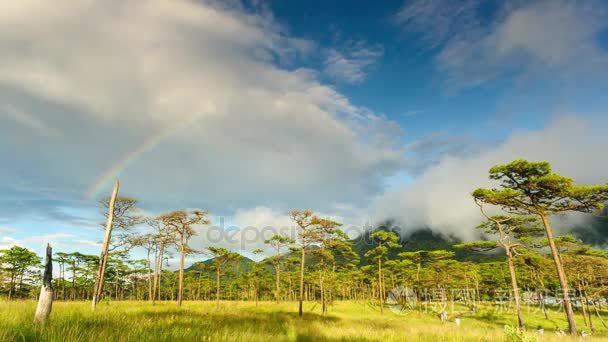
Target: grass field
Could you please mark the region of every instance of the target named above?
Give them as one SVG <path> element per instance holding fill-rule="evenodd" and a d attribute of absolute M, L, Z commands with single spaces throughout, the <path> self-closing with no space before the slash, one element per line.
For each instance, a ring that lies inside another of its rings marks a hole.
<path fill-rule="evenodd" d="M 473 315 L 461 316 L 461 325 L 457 326 L 451 316 L 448 322 L 441 322 L 434 312 L 423 313 L 416 311 L 399 312 L 386 309 L 382 316 L 377 309 L 366 303 L 335 302 L 326 316 L 320 314 L 318 305 L 307 303 L 303 320 L 297 317 L 297 303 L 280 303 L 262 302 L 257 306 L 251 302 L 223 302 L 218 310 L 213 302 L 185 302 L 181 310 L 173 303 L 121 302 L 101 303 L 96 312 L 92 313 L 89 302 L 54 302 L 50 325 L 43 328 L 31 324 L 36 302 L 30 301 L 0 302 L 0 341 L 7 341 L 259 341 L 491 341 L 504 341 L 509 340 L 504 332 L 504 324 L 514 325 L 515 321 L 512 313 L 498 312 L 490 307 L 485 307 Z M 545 320 L 541 313 L 532 311 L 525 314 L 528 326 L 535 327 L 528 332 L 528 337 L 537 337 L 536 328 L 540 324 L 546 331 L 539 341 L 565 341 L 571 339 L 557 336 L 554 332 L 555 326 L 567 328 L 562 312 L 550 312 L 549 320 Z M 599 331 L 584 340 L 608 340 L 608 331 L 596 319 L 595 324 Z M 578 329 L 584 328 L 581 316 Z"/>

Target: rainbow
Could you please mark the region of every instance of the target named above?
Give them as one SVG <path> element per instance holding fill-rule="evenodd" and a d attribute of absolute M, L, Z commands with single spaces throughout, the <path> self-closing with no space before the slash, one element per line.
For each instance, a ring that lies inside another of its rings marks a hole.
<path fill-rule="evenodd" d="M 194 118 L 190 120 L 187 120 L 168 129 L 161 130 L 157 133 L 150 136 L 125 154 L 101 174 L 91 186 L 87 190 L 85 198 L 92 199 L 98 196 L 106 186 L 110 186 L 112 181 L 117 178 L 127 167 L 139 158 L 143 154 L 161 143 L 162 141 L 176 133 L 180 129 L 191 124 L 196 119 Z"/>

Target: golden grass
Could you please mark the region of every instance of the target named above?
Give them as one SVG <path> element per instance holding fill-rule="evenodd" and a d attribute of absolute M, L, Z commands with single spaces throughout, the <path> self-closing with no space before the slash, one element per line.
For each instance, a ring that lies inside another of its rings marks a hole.
<path fill-rule="evenodd" d="M 430 306 L 428 312 L 386 310 L 384 315 L 368 303 L 335 302 L 326 316 L 321 315 L 319 305 L 306 302 L 304 318 L 300 319 L 297 314 L 297 303 L 262 302 L 257 306 L 251 302 L 223 302 L 218 310 L 213 302 L 186 302 L 180 310 L 171 302 L 153 304 L 133 301 L 101 303 L 93 314 L 89 302 L 55 302 L 50 323 L 47 327 L 37 327 L 31 323 L 36 303 L 32 301 L 0 302 L 0 341 L 220 341 L 424 341 L 505 341 L 504 324 L 514 325 L 515 321 L 513 312 L 499 312 L 489 306 L 485 306 L 474 315 L 461 317 L 461 325 L 457 326 L 453 321 L 441 322 Z M 528 332 L 529 337 L 536 337 L 536 326 L 541 325 L 546 331 L 539 341 L 566 341 L 570 338 L 558 337 L 553 331 L 556 326 L 567 328 L 561 312 L 550 312 L 549 320 L 545 320 L 541 312 L 525 312 L 528 325 L 535 328 Z M 584 340 L 600 340 L 608 338 L 608 331 L 596 320 L 597 331 L 592 337 Z M 584 328 L 581 316 L 578 329 Z"/>

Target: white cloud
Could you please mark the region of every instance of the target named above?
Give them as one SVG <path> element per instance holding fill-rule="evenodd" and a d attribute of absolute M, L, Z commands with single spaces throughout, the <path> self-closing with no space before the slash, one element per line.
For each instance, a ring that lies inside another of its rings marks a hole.
<path fill-rule="evenodd" d="M 15 245 L 21 246 L 29 249 L 43 256 L 47 244 L 50 244 L 55 252 L 60 251 L 73 251 L 77 250 L 86 253 L 97 253 L 101 243 L 90 240 L 84 239 L 74 234 L 61 232 L 57 233 L 51 233 L 27 236 L 19 238 L 15 238 L 8 236 L 0 236 L 0 249 L 9 248 Z"/>
<path fill-rule="evenodd" d="M 43 135 L 52 135 L 56 134 L 56 131 L 48 127 L 43 123 L 32 115 L 10 106 L 0 106 L 0 110 L 8 119 L 12 119 L 16 122 L 29 128 L 38 134 Z"/>
<path fill-rule="evenodd" d="M 584 184 L 606 183 L 608 179 L 608 160 L 597 157 L 605 154 L 605 147 L 608 143 L 605 135 L 599 131 L 606 125 L 590 122 L 571 114 L 555 121 L 542 130 L 517 133 L 501 144 L 471 156 L 461 157 L 447 156 L 436 165 L 430 168 L 412 183 L 405 186 L 397 191 L 387 193 L 379 197 L 372 209 L 376 223 L 393 217 L 407 233 L 425 226 L 443 233 L 465 239 L 475 238 L 475 227 L 481 220 L 479 209 L 472 200 L 470 193 L 476 188 L 494 185 L 488 178 L 488 170 L 492 165 L 507 163 L 514 159 L 543 160 L 549 161 L 557 173 L 572 177 L 577 183 Z"/>
<path fill-rule="evenodd" d="M 287 214 L 287 209 L 283 211 L 267 207 L 259 207 L 247 209 L 237 209 L 232 217 L 213 217 L 209 226 L 200 226 L 196 229 L 198 234 L 190 240 L 190 244 L 195 250 L 203 251 L 210 245 L 223 247 L 243 252 L 248 251 L 250 252 L 256 248 L 265 249 L 269 247 L 263 242 L 277 233 L 291 238 L 297 241 L 297 228 Z"/>
<path fill-rule="evenodd" d="M 17 240 L 10 236 L 8 235 L 16 232 L 16 230 L 10 227 L 2 226 L 0 226 L 0 249 L 6 249 L 11 247 L 14 245 L 21 245 L 20 241 Z"/>
<path fill-rule="evenodd" d="M 238 209 L 232 217 L 211 217 L 211 225 L 195 227 L 197 234 L 190 239 L 189 244 L 195 250 L 204 252 L 208 246 L 219 246 L 240 252 L 250 257 L 254 257 L 251 252 L 256 249 L 263 249 L 268 255 L 276 252 L 263 242 L 276 234 L 286 236 L 297 242 L 299 230 L 288 214 L 288 209 L 279 209 L 259 206 L 247 209 Z M 315 210 L 315 216 L 330 218 L 343 224 L 342 229 L 352 238 L 369 229 L 369 219 L 360 217 L 360 212 L 356 212 L 351 208 L 341 208 L 346 215 L 336 213 L 332 214 Z"/>
<path fill-rule="evenodd" d="M 105 175 L 110 179 L 119 171 L 123 192 L 139 198 L 143 206 L 155 211 L 183 207 L 202 207 L 213 211 L 284 204 L 290 207 L 328 206 L 354 200 L 360 204 L 371 194 L 382 191 L 382 177 L 395 171 L 402 163 L 401 151 L 386 138 L 399 127 L 384 117 L 353 105 L 341 93 L 319 81 L 315 73 L 309 70 L 280 68 L 276 62 L 309 53 L 312 43 L 288 35 L 270 16 L 246 13 L 238 6 L 206 2 L 180 1 L 159 1 L 110 3 L 87 1 L 65 4 L 31 0 L 0 4 L 0 101 L 31 118 L 29 125 L 8 121 L 0 127 L 0 155 L 8 168 L 1 168 L 0 175 L 10 185 L 28 178 L 28 187 L 35 189 L 51 184 L 65 192 L 54 195 L 65 199 L 78 197 Z M 352 51 L 354 58 L 369 61 L 376 51 Z M 57 131 L 57 136 L 40 135 L 40 126 Z"/>
<path fill-rule="evenodd" d="M 1 234 L 5 234 L 12 233 L 16 231 L 16 229 L 10 227 L 4 226 L 0 226 L 0 232 Z"/>
<path fill-rule="evenodd" d="M 558 72 L 562 77 L 608 67 L 608 54 L 598 46 L 597 35 L 606 25 L 605 17 L 599 16 L 573 4 L 560 1 L 541 2 L 514 10 L 489 33 L 480 37 L 462 37 L 454 39 L 444 48 L 437 58 L 439 70 L 445 72 L 450 82 L 455 82 L 464 86 L 474 86 L 503 75 L 511 70 L 522 68 L 527 75 L 542 72 Z"/>
<path fill-rule="evenodd" d="M 330 48 L 325 52 L 324 67 L 324 71 L 332 78 L 338 81 L 355 84 L 364 81 L 370 69 L 384 53 L 383 49 L 381 45 L 370 45 L 363 41 L 349 42 L 342 49 L 334 48 Z"/>
<path fill-rule="evenodd" d="M 37 235 L 28 237 L 23 240 L 24 242 L 31 243 L 44 243 L 59 244 L 64 243 L 75 235 L 67 233 L 51 233 L 49 234 Z"/>
<path fill-rule="evenodd" d="M 101 247 L 101 243 L 97 241 L 80 239 L 82 240 L 76 240 L 75 242 L 80 245 L 84 246 L 97 248 Z"/>
<path fill-rule="evenodd" d="M 455 2 L 442 0 L 408 2 L 397 15 L 397 21 L 408 30 L 421 34 L 431 47 L 439 49 L 435 60 L 438 71 L 446 81 L 449 88 L 457 89 L 477 86 L 500 77 L 522 76 L 528 78 L 539 74 L 560 77 L 600 77 L 597 72 L 608 68 L 608 54 L 598 45 L 598 35 L 608 27 L 608 13 L 605 4 L 600 1 L 579 2 L 569 1 L 503 1 L 490 18 L 483 18 L 483 2 L 478 0 Z"/>
<path fill-rule="evenodd" d="M 22 243 L 19 241 L 9 236 L 2 236 L 0 239 L 0 250 L 4 249 L 8 249 L 16 245 L 18 246 L 22 246 Z"/>
<path fill-rule="evenodd" d="M 256 207 L 250 210 L 242 209 L 237 210 L 233 219 L 236 224 L 241 227 L 247 227 L 249 226 L 262 228 L 265 227 L 277 227 L 275 228 L 289 227 L 293 226 L 293 223 L 286 212 L 282 213 L 267 207 Z"/>

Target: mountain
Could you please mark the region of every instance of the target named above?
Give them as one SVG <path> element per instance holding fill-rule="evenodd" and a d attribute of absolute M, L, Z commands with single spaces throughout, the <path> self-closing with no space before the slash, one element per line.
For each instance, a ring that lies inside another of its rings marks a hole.
<path fill-rule="evenodd" d="M 608 205 L 597 215 L 589 216 L 588 219 L 574 226 L 571 231 L 574 236 L 581 239 L 584 243 L 599 247 L 605 247 L 608 243 Z"/>
<path fill-rule="evenodd" d="M 241 274 L 245 273 L 252 269 L 252 265 L 256 262 L 251 259 L 244 256 L 242 256 L 240 260 L 236 263 L 225 265 L 222 270 L 222 273 L 229 273 L 237 276 Z M 215 270 L 213 262 L 214 262 L 214 258 L 213 258 L 202 261 L 194 262 L 191 266 L 185 269 L 185 272 L 202 272 L 208 274 L 214 274 Z"/>
<path fill-rule="evenodd" d="M 369 230 L 352 240 L 353 245 L 353 249 L 360 257 L 360 266 L 369 264 L 364 254 L 378 245 L 369 236 L 374 232 L 378 230 L 391 231 L 399 235 L 402 247 L 389 251 L 389 257 L 392 259 L 398 259 L 398 254 L 402 252 L 424 250 L 447 250 L 455 252 L 455 259 L 461 261 L 478 261 L 476 262 L 503 260 L 503 256 L 499 253 L 481 253 L 465 250 L 454 249 L 453 245 L 462 242 L 454 237 L 447 237 L 428 228 L 422 228 L 406 235 L 402 231 L 399 227 L 394 225 L 390 222 L 386 222 L 375 229 Z M 239 275 L 248 272 L 252 267 L 255 261 L 243 256 L 236 264 L 226 266 L 224 272 Z M 190 267 L 185 269 L 186 272 L 201 272 L 213 274 L 213 258 L 193 263 Z M 317 257 L 311 253 L 318 246 L 309 246 L 307 251 L 306 262 L 308 266 L 317 263 Z M 292 258 L 299 260 L 299 251 L 291 251 L 281 256 L 285 260 Z M 273 271 L 272 267 L 268 265 L 268 271 Z"/>
<path fill-rule="evenodd" d="M 447 250 L 455 252 L 455 259 L 461 261 L 489 261 L 501 259 L 501 255 L 493 253 L 480 253 L 464 250 L 455 249 L 453 245 L 462 241 L 454 237 L 447 237 L 428 228 L 421 228 L 409 234 L 405 235 L 400 228 L 394 225 L 389 221 L 372 230 L 367 231 L 362 234 L 353 240 L 353 250 L 361 256 L 360 265 L 365 265 L 369 263 L 365 255 L 366 252 L 376 247 L 377 245 L 370 236 L 377 230 L 392 231 L 400 236 L 400 243 L 402 247 L 389 251 L 389 257 L 392 259 L 398 259 L 398 254 L 402 252 L 425 250 Z"/>

